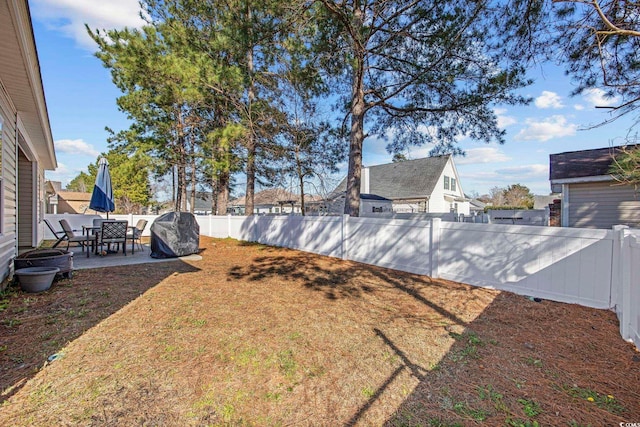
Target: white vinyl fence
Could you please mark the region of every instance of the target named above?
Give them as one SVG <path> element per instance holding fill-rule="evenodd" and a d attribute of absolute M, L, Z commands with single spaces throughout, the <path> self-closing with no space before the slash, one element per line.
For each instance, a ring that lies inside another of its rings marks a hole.
<path fill-rule="evenodd" d="M 567 303 L 574 303 L 601 309 L 615 309 L 620 321 L 620 332 L 624 339 L 633 341 L 640 349 L 640 231 L 617 225 L 611 230 L 444 222 L 436 218 L 428 220 L 332 217 L 274 216 L 196 216 L 202 235 L 220 238 L 230 238 L 289 248 L 420 274 Z M 110 215 L 113 219 L 126 219 L 133 225 L 140 217 L 150 221 L 143 235 L 148 235 L 154 216 Z"/>

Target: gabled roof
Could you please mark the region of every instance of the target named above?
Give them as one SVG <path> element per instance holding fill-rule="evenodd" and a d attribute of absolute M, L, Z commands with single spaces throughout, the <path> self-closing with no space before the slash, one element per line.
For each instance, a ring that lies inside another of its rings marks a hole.
<path fill-rule="evenodd" d="M 368 193 L 391 199 L 425 198 L 431 195 L 438 182 L 451 155 L 443 155 L 373 166 L 369 167 L 369 186 Z M 334 192 L 346 192 L 346 177 L 338 186 Z"/>
<path fill-rule="evenodd" d="M 475 198 L 474 198 L 469 201 L 470 203 L 470 207 L 473 208 L 480 209 L 484 209 L 487 205 L 487 204 Z"/>
<path fill-rule="evenodd" d="M 62 199 L 68 201 L 84 201 L 89 202 L 91 199 L 92 193 L 61 190 L 57 192 L 58 196 Z"/>
<path fill-rule="evenodd" d="M 550 182 L 574 179 L 593 177 L 600 177 L 609 175 L 609 169 L 615 156 L 620 153 L 621 147 L 609 147 L 605 148 L 567 152 L 550 155 Z M 631 148 L 640 146 L 628 146 Z"/>

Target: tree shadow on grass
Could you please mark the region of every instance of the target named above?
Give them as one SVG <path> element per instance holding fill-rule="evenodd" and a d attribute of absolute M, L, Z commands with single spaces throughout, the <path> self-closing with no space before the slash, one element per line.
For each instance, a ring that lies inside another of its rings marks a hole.
<path fill-rule="evenodd" d="M 335 259 L 302 252 L 293 251 L 285 256 L 276 254 L 257 257 L 245 265 L 232 267 L 228 274 L 231 279 L 244 279 L 256 282 L 266 278 L 279 277 L 283 280 L 299 280 L 306 288 L 323 293 L 326 298 L 332 300 L 349 297 L 358 298 L 375 290 L 366 282 L 370 279 L 382 280 L 389 287 L 399 290 L 457 324 L 463 325 L 465 321 L 438 304 L 430 300 L 420 292 L 426 288 L 433 287 L 455 290 L 467 290 L 468 286 L 451 282 L 446 283 L 424 276 L 407 273 L 359 263 Z M 264 247 L 266 251 L 277 250 Z"/>
<path fill-rule="evenodd" d="M 180 260 L 163 263 L 144 264 L 74 271 L 73 279 L 61 279 L 55 282 L 49 290 L 41 293 L 33 294 L 22 292 L 15 283 L 0 295 L 0 404 L 16 393 L 42 368 L 53 361 L 63 347 L 129 303 L 173 274 L 194 272 L 200 270 Z"/>
<path fill-rule="evenodd" d="M 484 310 L 459 333 L 449 333 L 455 341 L 437 365 L 427 368 L 413 363 L 412 349 L 398 346 L 379 328 L 374 332 L 400 360 L 402 369 L 409 370 L 419 384 L 386 422 L 384 426 L 459 426 L 476 424 L 525 426 L 530 425 L 600 425 L 604 419 L 611 425 L 637 418 L 640 414 L 632 384 L 640 373 L 640 364 L 629 364 L 634 352 L 631 345 L 618 338 L 615 314 L 607 311 L 548 301 L 535 302 L 514 294 L 504 292 L 499 294 Z M 397 374 L 393 372 L 368 401 L 356 412 L 347 425 L 355 425 Z M 587 396 L 595 396 L 594 401 L 588 401 Z"/>
<path fill-rule="evenodd" d="M 354 285 L 352 279 L 360 276 L 365 272 L 365 268 L 355 265 L 345 268 L 337 262 L 332 266 L 323 266 L 319 264 L 317 255 L 300 252 L 293 255 L 281 256 L 282 255 L 263 256 L 253 259 L 249 265 L 235 266 L 230 269 L 228 274 L 231 279 L 239 280 L 241 279 L 258 282 L 266 278 L 279 277 L 286 281 L 291 280 L 301 281 L 306 288 L 322 291 L 327 299 L 333 300 L 346 297 L 358 297 L 372 290 L 365 284 Z"/>
<path fill-rule="evenodd" d="M 640 375 L 640 364 L 631 362 L 634 355 L 632 347 L 620 339 L 615 313 L 548 301 L 535 302 L 521 296 L 505 292 L 484 291 L 485 297 L 481 310 L 474 299 L 478 289 L 462 284 L 294 251 L 283 256 L 280 249 L 264 247 L 265 254 L 228 270 L 229 279 L 259 281 L 266 278 L 299 281 L 304 287 L 322 293 L 329 301 L 344 298 L 365 298 L 371 293 L 395 290 L 442 316 L 451 327 L 424 322 L 424 327 L 439 327 L 452 346 L 443 349 L 439 362 L 431 367 L 418 364 L 420 350 L 393 340 L 394 333 L 385 332 L 385 323 L 371 330 L 398 360 L 349 419 L 341 421 L 342 425 L 358 425 L 366 421 L 370 412 L 407 372 L 419 383 L 386 421 L 387 426 L 473 425 L 483 422 L 489 425 L 579 425 L 598 425 L 605 419 L 617 423 L 639 418 L 633 380 Z M 605 405 L 597 406 L 597 399 L 611 394 L 626 410 L 617 414 Z M 596 393 L 596 404 L 579 395 L 588 392 Z M 467 309 L 478 314 L 474 319 L 464 315 Z M 448 295 L 450 301 L 445 305 L 440 302 L 441 295 Z M 443 344 L 424 342 L 424 346 Z M 439 293 L 429 291 L 439 287 Z"/>

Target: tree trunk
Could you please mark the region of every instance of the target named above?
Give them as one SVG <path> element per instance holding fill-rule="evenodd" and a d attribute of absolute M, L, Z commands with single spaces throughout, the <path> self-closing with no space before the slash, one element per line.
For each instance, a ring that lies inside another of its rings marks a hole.
<path fill-rule="evenodd" d="M 229 197 L 229 175 L 228 171 L 221 171 L 218 177 L 217 184 L 216 207 L 217 208 L 216 215 L 226 215 L 227 213 Z"/>
<path fill-rule="evenodd" d="M 177 175 L 177 166 L 175 165 L 171 168 L 172 176 L 172 182 L 171 180 L 172 192 L 173 208 L 174 212 L 180 210 L 177 208 L 178 204 L 177 205 L 178 201 L 177 182 L 176 183 Z"/>
<path fill-rule="evenodd" d="M 196 192 L 197 188 L 196 181 L 197 177 L 196 172 L 195 156 L 192 150 L 190 162 L 191 166 L 191 186 L 190 205 L 190 213 L 195 214 L 195 206 L 197 197 Z"/>
<path fill-rule="evenodd" d="M 255 180 L 256 171 L 255 168 L 256 142 L 256 136 L 253 121 L 253 115 L 252 108 L 255 97 L 254 76 L 254 53 L 251 45 L 252 41 L 250 27 L 247 27 L 249 44 L 247 51 L 247 68 L 249 80 L 248 89 L 247 107 L 248 133 L 248 139 L 246 145 L 247 150 L 246 173 L 247 182 L 246 183 L 245 206 L 245 215 L 250 216 L 254 214 L 254 202 Z M 247 4 L 246 16 L 248 24 L 252 19 L 252 12 L 249 4 Z"/>
<path fill-rule="evenodd" d="M 344 213 L 354 217 L 359 217 L 361 176 L 362 160 L 362 152 L 364 137 L 364 119 L 365 111 L 364 84 L 364 69 L 365 65 L 364 56 L 365 56 L 363 47 L 357 41 L 353 41 L 355 54 L 353 74 L 352 91 L 351 120 L 349 162 Z M 358 29 L 362 28 L 362 12 L 358 6 L 355 6 L 353 22 L 354 28 Z"/>
<path fill-rule="evenodd" d="M 299 144 L 296 144 L 296 162 L 297 174 L 299 181 L 300 198 L 301 212 L 302 215 L 305 216 L 305 202 L 304 198 L 305 194 L 304 187 L 304 178 L 301 165 Z"/>
<path fill-rule="evenodd" d="M 252 138 L 247 145 L 247 149 L 246 176 L 247 181 L 246 185 L 245 206 L 245 215 L 249 215 L 249 216 L 254 214 L 254 202 L 255 180 L 255 145 Z"/>

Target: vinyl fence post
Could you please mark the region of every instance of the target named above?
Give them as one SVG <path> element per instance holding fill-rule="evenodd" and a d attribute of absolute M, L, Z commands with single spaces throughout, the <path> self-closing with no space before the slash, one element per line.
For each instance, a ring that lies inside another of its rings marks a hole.
<path fill-rule="evenodd" d="M 260 238 L 260 234 L 258 230 L 259 215 L 255 214 L 250 217 L 252 218 L 251 225 L 251 240 L 249 241 L 254 242 L 261 243 Z"/>
<path fill-rule="evenodd" d="M 341 246 L 342 254 L 342 259 L 347 261 L 348 257 L 348 223 L 349 215 L 344 214 L 342 217 L 342 248 Z"/>
<path fill-rule="evenodd" d="M 630 248 L 625 248 L 625 239 L 624 235 L 625 231 L 628 227 L 623 225 L 613 225 L 612 272 L 610 294 L 610 307 L 614 308 L 618 316 L 620 325 L 620 334 L 626 339 L 625 332 L 629 332 L 627 327 L 628 321 L 629 311 L 625 309 L 625 296 L 624 281 L 625 271 L 628 267 L 625 263 L 625 253 Z"/>
<path fill-rule="evenodd" d="M 620 332 L 624 340 L 629 340 L 631 336 L 632 308 L 631 275 L 631 247 L 630 243 L 631 237 L 625 230 L 621 230 L 621 252 L 620 256 L 621 284 L 620 288 L 622 292 L 620 296 L 622 308 L 622 317 L 620 320 Z"/>
<path fill-rule="evenodd" d="M 430 277 L 435 278 L 439 278 L 439 248 L 441 228 L 441 218 L 432 218 L 431 221 L 430 233 L 428 245 L 430 265 Z"/>
<path fill-rule="evenodd" d="M 228 236 L 227 237 L 231 238 L 231 214 L 228 214 L 227 217 L 227 232 Z"/>

